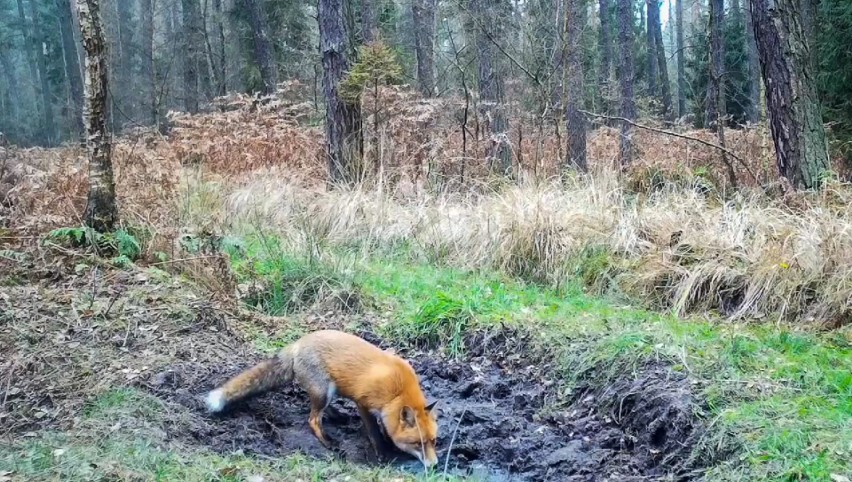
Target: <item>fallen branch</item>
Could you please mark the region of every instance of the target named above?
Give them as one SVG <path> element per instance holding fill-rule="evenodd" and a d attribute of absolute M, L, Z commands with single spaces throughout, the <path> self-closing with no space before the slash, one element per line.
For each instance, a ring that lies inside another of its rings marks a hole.
<path fill-rule="evenodd" d="M 147 266 L 151 267 L 184 262 L 196 260 L 209 259 L 218 258 L 220 255 L 204 255 L 202 256 L 176 259 L 159 262 L 148 264 Z"/>
<path fill-rule="evenodd" d="M 644 129 L 649 131 L 667 135 L 692 141 L 714 148 L 730 156 L 739 162 L 752 178 L 755 182 L 759 184 L 759 180 L 744 160 L 725 147 L 694 137 L 672 131 L 657 128 L 645 125 L 639 124 L 623 117 L 606 115 L 583 110 L 577 110 L 588 116 L 624 122 L 641 129 Z"/>

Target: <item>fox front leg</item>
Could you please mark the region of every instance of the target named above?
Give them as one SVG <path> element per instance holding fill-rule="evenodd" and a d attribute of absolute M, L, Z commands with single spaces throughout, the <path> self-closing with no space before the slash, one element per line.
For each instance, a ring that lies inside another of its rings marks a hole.
<path fill-rule="evenodd" d="M 364 428 L 367 434 L 369 441 L 374 452 L 375 456 L 378 461 L 386 461 L 387 448 L 385 441 L 385 436 L 374 415 L 367 409 L 360 406 L 358 408 L 362 420 L 364 424 Z"/>

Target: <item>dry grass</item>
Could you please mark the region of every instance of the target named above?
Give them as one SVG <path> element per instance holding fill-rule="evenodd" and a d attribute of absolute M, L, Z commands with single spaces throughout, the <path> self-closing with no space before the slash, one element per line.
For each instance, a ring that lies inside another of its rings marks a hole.
<path fill-rule="evenodd" d="M 557 184 L 529 184 L 511 187 L 491 194 L 467 196 L 428 196 L 402 201 L 376 190 L 322 191 L 279 182 L 274 170 L 237 189 L 229 196 L 225 209 L 232 224 L 264 225 L 298 245 L 383 247 L 406 246 L 411 254 L 471 269 L 493 269 L 558 286 L 572 279 L 580 270 L 608 270 L 612 278 L 607 286 L 662 307 L 672 307 L 678 312 L 715 309 L 733 318 L 760 318 L 771 316 L 833 327 L 848 322 L 852 292 L 852 263 L 846 254 L 852 250 L 852 209 L 846 199 L 851 195 L 845 187 L 838 187 L 817 198 L 801 198 L 795 211 L 782 202 L 743 195 L 725 203 L 690 190 L 672 187 L 639 199 L 624 192 L 615 177 L 604 175 Z"/>

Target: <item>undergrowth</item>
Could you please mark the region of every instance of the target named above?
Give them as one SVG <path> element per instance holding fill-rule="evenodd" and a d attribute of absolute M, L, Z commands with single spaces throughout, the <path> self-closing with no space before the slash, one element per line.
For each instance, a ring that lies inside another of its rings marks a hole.
<path fill-rule="evenodd" d="M 357 309 L 360 302 L 352 284 L 352 274 L 342 264 L 346 260 L 340 260 L 334 265 L 311 254 L 296 256 L 285 251 L 280 239 L 268 237 L 253 237 L 248 243 L 240 244 L 238 249 L 229 244 L 224 249 L 231 257 L 233 268 L 238 277 L 246 282 L 242 300 L 249 306 L 271 315 L 279 316 L 299 311 L 323 300 L 334 299 L 350 309 Z"/>
<path fill-rule="evenodd" d="M 120 228 L 111 233 L 102 233 L 85 226 L 55 228 L 46 235 L 44 242 L 55 242 L 77 248 L 92 248 L 98 256 L 109 258 L 112 264 L 118 267 L 127 267 L 143 255 L 143 242 L 151 236 L 143 229 Z"/>

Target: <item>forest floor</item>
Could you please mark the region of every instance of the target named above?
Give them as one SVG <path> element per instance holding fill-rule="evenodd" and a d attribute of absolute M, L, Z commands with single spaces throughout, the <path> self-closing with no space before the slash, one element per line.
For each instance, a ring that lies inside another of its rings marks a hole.
<path fill-rule="evenodd" d="M 482 204 L 452 204 L 452 197 L 423 196 L 407 203 L 366 192 L 328 194 L 257 169 L 231 179 L 209 166 L 169 164 L 169 153 L 181 146 L 161 145 L 117 149 L 123 229 L 85 247 L 87 232 L 74 226 L 85 194 L 84 169 L 68 159 L 80 151 L 56 150 L 21 154 L 34 170 L 21 169 L 20 179 L 38 179 L 0 215 L 0 480 L 373 480 L 608 481 L 693 480 L 721 481 L 800 480 L 847 482 L 852 478 L 852 324 L 770 321 L 772 313 L 737 318 L 695 301 L 689 310 L 667 307 L 608 287 L 618 271 L 612 252 L 589 240 L 621 239 L 652 254 L 620 274 L 639 280 L 658 254 L 629 234 L 630 212 L 585 219 L 568 195 L 538 190 L 518 191 Z M 439 467 L 428 474 L 406 455 L 384 465 L 370 458 L 353 405 L 339 400 L 325 424 L 343 450 L 330 454 L 309 434 L 305 394 L 295 387 L 259 396 L 221 415 L 206 414 L 201 400 L 207 390 L 313 329 L 345 329 L 406 357 L 418 371 L 428 398 L 440 401 Z M 634 226 L 669 249 L 671 226 L 681 226 L 693 249 L 678 256 L 721 260 L 727 250 L 705 251 L 701 236 L 674 217 L 677 203 L 689 205 L 695 218 L 717 207 L 681 196 L 661 210 L 657 225 L 645 219 Z M 771 209 L 754 216 L 753 232 L 768 216 L 791 229 L 810 230 L 811 215 Z M 509 216 L 510 234 L 490 217 L 477 232 L 472 214 L 486 211 Z M 842 307 L 841 284 L 836 295 L 798 300 L 802 306 Z M 590 207 L 598 201 L 610 215 L 612 199 L 600 193 L 586 193 Z M 566 210 L 567 221 L 546 217 L 554 204 Z M 729 231 L 736 224 L 729 214 L 715 212 Z M 757 312 L 778 300 L 765 293 Z M 724 308 L 729 301 L 720 294 L 711 306 Z M 699 269 L 696 259 L 672 269 Z M 762 247 L 777 241 L 766 236 L 754 242 Z M 568 234 L 576 235 L 580 246 L 567 246 Z M 714 298 L 704 287 L 693 298 Z M 781 250 L 765 255 L 788 260 Z M 536 198 L 538 208 L 520 203 Z M 563 251 L 581 255 L 561 260 Z"/>

